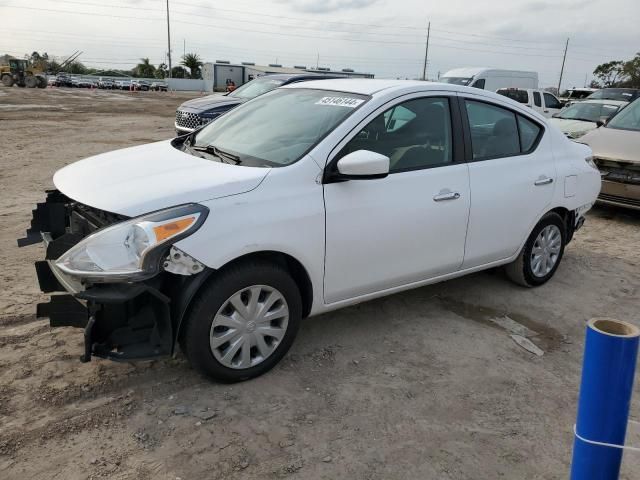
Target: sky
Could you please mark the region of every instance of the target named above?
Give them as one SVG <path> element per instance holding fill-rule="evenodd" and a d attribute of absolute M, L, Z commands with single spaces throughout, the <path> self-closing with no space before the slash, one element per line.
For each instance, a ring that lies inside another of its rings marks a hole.
<path fill-rule="evenodd" d="M 169 0 L 172 56 L 174 67 L 184 52 L 198 54 L 204 61 L 227 60 L 233 62 L 278 63 L 284 66 L 303 65 L 310 67 L 350 68 L 360 72 L 374 73 L 377 78 L 418 78 L 422 76 L 428 22 L 431 23 L 427 71 L 427 78 L 433 79 L 455 67 L 486 67 L 538 71 L 541 87 L 557 86 L 566 39 L 570 38 L 562 84 L 563 88 L 582 85 L 591 81 L 593 69 L 599 64 L 613 59 L 630 60 L 640 49 L 640 0 L 449 0 L 445 1 L 399 0 Z M 35 50 L 62 58 L 78 50 L 83 52 L 79 60 L 89 67 L 131 69 L 145 56 L 155 65 L 165 61 L 167 46 L 166 0 L 0 0 L 0 16 L 3 26 L 0 52 L 20 57 Z"/>

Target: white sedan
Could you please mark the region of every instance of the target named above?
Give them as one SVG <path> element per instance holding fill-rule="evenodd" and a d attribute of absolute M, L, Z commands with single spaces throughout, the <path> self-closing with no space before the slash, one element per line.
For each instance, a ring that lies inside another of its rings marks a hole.
<path fill-rule="evenodd" d="M 274 366 L 291 346 L 302 318 L 404 290 L 503 265 L 509 278 L 527 287 L 546 283 L 558 269 L 564 250 L 600 191 L 600 174 L 593 164 L 589 147 L 569 141 L 538 114 L 523 105 L 487 91 L 453 85 L 421 82 L 342 79 L 295 83 L 252 100 L 191 135 L 94 156 L 65 167 L 54 175 L 55 190 L 38 206 L 23 246 L 43 239 L 47 245 L 46 259 L 36 264 L 41 290 L 54 293 L 49 303 L 38 305 L 38 316 L 48 316 L 53 326 L 71 325 L 85 328 L 85 362 L 93 356 L 125 360 L 175 354 L 179 345 L 195 369 L 218 380 L 237 381 L 260 375 Z"/>

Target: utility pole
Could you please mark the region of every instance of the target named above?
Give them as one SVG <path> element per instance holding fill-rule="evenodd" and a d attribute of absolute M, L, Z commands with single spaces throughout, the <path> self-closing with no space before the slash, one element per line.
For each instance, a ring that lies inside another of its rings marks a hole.
<path fill-rule="evenodd" d="M 317 56 L 316 69 L 317 70 L 319 66 L 319 53 L 317 53 Z"/>
<path fill-rule="evenodd" d="M 170 27 L 169 6 L 169 0 L 166 0 L 167 23 L 168 47 L 168 52 L 167 54 L 168 58 L 168 62 L 169 78 L 171 78 L 172 74 L 171 48 L 170 31 Z"/>
<path fill-rule="evenodd" d="M 563 74 L 565 63 L 567 52 L 569 40 L 569 38 L 567 38 L 564 52 L 561 70 L 558 85 L 558 90 L 557 95 L 560 96 L 561 83 L 562 81 Z"/>
<path fill-rule="evenodd" d="M 186 55 L 186 39 L 183 39 L 183 57 L 187 56 Z"/>
<path fill-rule="evenodd" d="M 426 80 L 426 76 L 428 57 L 429 42 L 430 32 L 430 20 L 428 23 L 427 37 L 426 41 L 425 56 L 424 61 L 423 70 L 422 81 Z"/>

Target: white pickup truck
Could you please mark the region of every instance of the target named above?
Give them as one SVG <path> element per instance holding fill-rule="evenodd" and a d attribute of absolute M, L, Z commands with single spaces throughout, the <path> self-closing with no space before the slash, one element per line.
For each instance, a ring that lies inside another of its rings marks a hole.
<path fill-rule="evenodd" d="M 545 91 L 537 89 L 511 88 L 501 88 L 495 92 L 499 94 L 510 98 L 531 108 L 547 118 L 551 117 L 562 109 L 562 104 L 555 95 Z"/>

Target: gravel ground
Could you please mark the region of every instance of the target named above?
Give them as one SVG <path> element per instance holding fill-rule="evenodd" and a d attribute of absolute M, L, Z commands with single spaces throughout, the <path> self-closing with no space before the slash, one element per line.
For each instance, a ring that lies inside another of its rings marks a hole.
<path fill-rule="evenodd" d="M 81 365 L 82 331 L 70 328 L 50 329 L 46 321 L 34 319 L 35 304 L 45 298 L 39 293 L 32 263 L 44 256 L 41 245 L 18 249 L 15 241 L 26 229 L 33 205 L 41 200 L 55 170 L 82 157 L 172 136 L 174 108 L 189 95 L 148 92 L 137 93 L 55 89 L 37 90 L 0 88 L 0 260 L 2 264 L 0 302 L 0 470 L 3 479 L 201 479 L 259 478 L 350 479 L 546 479 L 567 478 L 586 320 L 605 315 L 640 324 L 640 213 L 596 207 L 570 246 L 554 279 L 542 288 L 522 289 L 508 282 L 500 271 L 481 273 L 385 298 L 304 321 L 295 345 L 279 366 L 261 378 L 233 386 L 210 383 L 192 372 L 182 356 L 161 361 L 118 364 L 99 360 Z M 518 329 L 546 353 L 537 357 L 515 343 L 509 336 Z M 637 478 L 640 457 L 629 454 L 624 460 L 622 479 Z M 629 442 L 640 446 L 640 432 L 630 432 Z M 640 411 L 637 398 L 631 411 Z"/>

